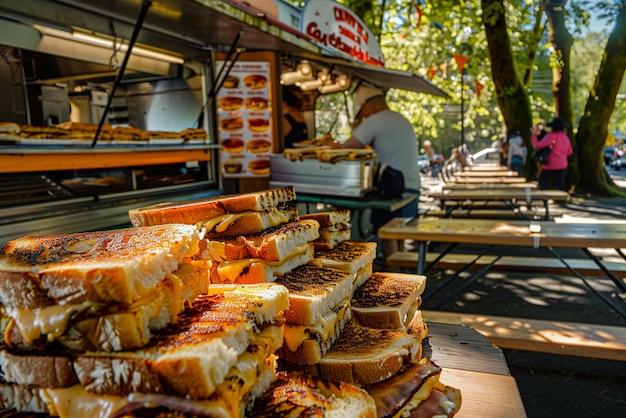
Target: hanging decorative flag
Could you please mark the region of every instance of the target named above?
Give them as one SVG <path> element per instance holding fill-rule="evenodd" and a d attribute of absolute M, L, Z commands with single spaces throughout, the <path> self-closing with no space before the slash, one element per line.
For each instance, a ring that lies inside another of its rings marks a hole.
<path fill-rule="evenodd" d="M 442 71 L 442 76 L 443 78 L 447 78 L 447 66 L 448 64 L 444 62 L 445 63 L 440 64 L 440 68 Z"/>
<path fill-rule="evenodd" d="M 453 56 L 459 68 L 459 71 L 462 75 L 465 67 L 465 65 L 471 58 L 471 57 L 459 54 L 453 54 Z"/>
<path fill-rule="evenodd" d="M 480 98 L 481 93 L 484 87 L 484 86 L 480 81 L 476 80 L 475 85 L 477 98 Z"/>
<path fill-rule="evenodd" d="M 415 2 L 414 1 L 414 6 L 416 10 L 418 16 L 417 25 L 418 26 L 420 25 L 423 14 L 423 11 L 419 5 Z"/>
<path fill-rule="evenodd" d="M 438 67 L 437 66 L 433 66 L 427 70 L 427 74 L 428 78 L 432 81 L 438 69 Z"/>

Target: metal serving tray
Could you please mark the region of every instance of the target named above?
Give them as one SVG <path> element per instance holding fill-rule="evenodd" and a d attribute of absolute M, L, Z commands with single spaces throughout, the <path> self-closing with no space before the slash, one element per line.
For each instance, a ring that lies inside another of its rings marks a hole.
<path fill-rule="evenodd" d="M 270 158 L 271 172 L 271 185 L 277 187 L 287 185 L 294 185 L 296 192 L 336 196 L 359 197 L 374 189 L 375 160 L 357 161 L 341 161 L 334 163 L 323 162 L 316 159 L 309 159 L 293 161 L 281 155 L 274 155 Z"/>

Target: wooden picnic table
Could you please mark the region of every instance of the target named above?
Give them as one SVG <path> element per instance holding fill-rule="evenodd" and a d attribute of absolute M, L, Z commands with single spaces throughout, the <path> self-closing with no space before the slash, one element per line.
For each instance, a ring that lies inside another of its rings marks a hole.
<path fill-rule="evenodd" d="M 439 380 L 445 384 L 460 389 L 462 398 L 462 407 L 455 417 L 461 418 L 486 417 L 484 418 L 527 417 L 516 381 L 511 375 L 502 350 L 473 328 L 460 325 L 435 322 L 428 322 L 428 337 L 423 343 L 423 355 L 431 360 L 443 369 Z M 471 361 L 466 360 L 471 356 Z"/>
<path fill-rule="evenodd" d="M 450 294 L 440 305 L 458 295 L 462 290 L 487 271 L 506 254 L 510 254 L 513 247 L 544 248 L 555 258 L 561 261 L 572 274 L 582 280 L 586 287 L 626 319 L 626 311 L 624 301 L 605 295 L 606 289 L 598 290 L 591 281 L 581 274 L 560 255 L 557 248 L 580 249 L 585 256 L 596 264 L 614 283 L 617 289 L 617 293 L 626 294 L 626 284 L 623 279 L 617 277 L 601 259 L 590 251 L 591 248 L 613 249 L 622 260 L 626 260 L 626 256 L 621 248 L 626 248 L 626 223 L 560 223 L 540 221 L 512 221 L 477 219 L 470 221 L 459 219 L 426 217 L 417 219 L 405 218 L 395 218 L 379 229 L 378 235 L 381 239 L 412 240 L 416 242 L 418 249 L 417 274 L 423 274 L 459 244 L 474 244 L 496 251 L 496 257 L 484 268 L 468 279 L 454 292 Z M 426 255 L 430 241 L 448 244 L 434 261 L 426 267 Z M 434 294 L 442 290 L 470 266 L 469 264 L 439 284 L 434 290 L 424 297 L 425 301 Z M 476 261 L 488 251 L 476 255 Z"/>
<path fill-rule="evenodd" d="M 505 176 L 503 177 L 493 176 L 485 177 L 481 176 L 477 177 L 466 176 L 464 172 L 463 174 L 453 176 L 450 180 L 451 183 L 479 184 L 502 183 L 523 183 L 528 182 L 526 178 L 520 176 L 516 177 L 509 177 Z"/>
<path fill-rule="evenodd" d="M 508 170 L 482 171 L 477 171 L 471 170 L 469 171 L 464 171 L 454 174 L 454 177 L 481 178 L 498 177 L 518 177 L 519 175 L 517 172 Z"/>
<path fill-rule="evenodd" d="M 463 172 L 497 172 L 510 171 L 509 167 L 500 165 L 492 165 L 482 164 L 480 165 L 465 166 L 463 169 Z"/>
<path fill-rule="evenodd" d="M 512 189 L 519 188 L 523 189 L 527 188 L 532 189 L 538 189 L 538 186 L 537 182 L 522 182 L 520 183 L 447 183 L 442 185 L 442 191 L 451 190 L 461 189 L 466 190 L 480 190 L 503 189 Z"/>
<path fill-rule="evenodd" d="M 563 202 L 569 200 L 569 193 L 557 190 L 538 190 L 529 187 L 527 188 L 511 188 L 477 189 L 473 190 L 463 189 L 445 190 L 440 193 L 436 192 L 428 194 L 431 198 L 440 200 L 441 204 L 441 209 L 445 211 L 446 216 L 450 216 L 455 209 L 488 209 L 491 202 L 502 202 L 510 209 L 521 219 L 526 219 L 520 210 L 520 206 L 531 206 L 533 202 L 542 202 L 545 210 L 544 217 L 545 220 L 551 220 L 549 208 L 551 202 Z"/>

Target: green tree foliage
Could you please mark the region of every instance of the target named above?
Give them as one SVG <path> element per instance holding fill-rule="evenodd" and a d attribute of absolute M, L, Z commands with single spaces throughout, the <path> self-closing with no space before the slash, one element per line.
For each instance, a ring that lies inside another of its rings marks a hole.
<path fill-rule="evenodd" d="M 527 125 L 540 118 L 548 120 L 567 103 L 569 117 L 576 128 L 591 103 L 587 98 L 594 83 L 607 83 L 595 78 L 602 57 L 601 53 L 607 34 L 592 34 L 587 30 L 592 10 L 599 12 L 611 28 L 625 0 L 401 0 L 337 0 L 355 11 L 379 38 L 388 67 L 417 73 L 447 91 L 450 97 L 445 99 L 404 91 L 390 91 L 390 107 L 406 115 L 413 123 L 420 142 L 431 139 L 436 150 L 448 155 L 451 148 L 459 145 L 463 128 L 465 142 L 473 151 L 487 146 L 510 126 L 515 125 L 528 137 Z M 561 94 L 570 95 L 565 102 L 555 101 L 551 86 L 553 70 L 562 68 L 571 59 L 575 68 Z M 625 87 L 621 86 L 613 98 L 615 110 L 608 121 L 607 131 L 623 130 L 626 123 Z M 455 53 L 471 57 L 462 78 L 454 57 Z M 502 36 L 489 38 L 487 26 L 503 31 Z M 557 15 L 547 13 L 546 4 L 561 5 Z M 594 144 L 594 157 L 601 154 L 602 144 Z M 562 45 L 571 50 L 571 57 L 563 55 Z M 614 76 L 618 87 L 623 75 L 618 72 Z M 460 121 L 462 101 L 464 105 L 464 120 Z M 552 23 L 552 34 L 547 31 L 548 23 Z M 484 86 L 479 96 L 477 89 L 479 85 Z M 497 22 L 504 17 L 504 27 Z M 580 146 L 578 136 L 574 148 Z M 600 164 L 595 170 L 605 170 Z"/>

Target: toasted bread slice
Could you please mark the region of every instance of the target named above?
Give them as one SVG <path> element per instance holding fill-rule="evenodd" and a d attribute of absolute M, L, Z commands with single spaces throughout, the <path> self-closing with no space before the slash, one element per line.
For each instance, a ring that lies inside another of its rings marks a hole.
<path fill-rule="evenodd" d="M 182 265 L 180 269 L 167 275 L 164 279 L 141 299 L 131 304 L 97 304 L 90 302 L 75 304 L 48 306 L 34 310 L 27 310 L 3 306 L 2 311 L 13 320 L 4 335 L 7 343 L 14 347 L 26 349 L 44 345 L 56 339 L 65 347 L 78 350 L 118 351 L 134 349 L 146 345 L 153 331 L 163 328 L 172 321 L 176 321 L 177 315 L 198 295 L 206 292 L 208 285 L 207 270 L 189 265 Z"/>
<path fill-rule="evenodd" d="M 55 388 L 60 387 L 69 387 L 79 382 L 73 367 L 73 354 L 65 350 L 45 350 L 19 351 L 13 350 L 7 346 L 4 342 L 0 342 L 0 369 L 2 373 L 2 379 L 6 382 L 29 386 L 38 386 Z"/>
<path fill-rule="evenodd" d="M 301 245 L 314 240 L 319 236 L 319 223 L 312 221 L 300 221 L 287 223 L 268 229 L 256 234 L 242 236 L 232 239 L 222 239 L 202 240 L 200 244 L 201 249 L 196 258 L 204 260 L 212 260 L 218 262 L 237 260 L 248 258 L 258 258 L 270 261 L 283 261 L 291 256 Z"/>
<path fill-rule="evenodd" d="M 376 242 L 371 242 L 349 241 L 344 241 L 331 250 L 315 250 L 315 262 L 325 267 L 333 268 L 350 272 L 356 275 L 357 272 L 373 262 L 376 256 Z"/>
<path fill-rule="evenodd" d="M 415 309 L 415 304 L 425 289 L 426 277 L 420 275 L 383 272 L 375 272 L 362 286 L 355 290 L 351 303 L 351 307 L 354 317 L 361 325 L 376 328 L 406 330 L 406 327 L 413 317 Z"/>
<path fill-rule="evenodd" d="M 282 345 L 282 326 L 284 321 L 283 312 L 288 308 L 288 290 L 282 286 L 267 284 L 246 286 L 235 290 L 220 290 L 211 295 L 201 295 L 194 302 L 192 306 L 181 314 L 177 323 L 169 326 L 155 334 L 147 346 L 139 350 L 112 354 L 90 353 L 78 355 L 74 363 L 78 378 L 84 387 L 102 394 L 118 394 L 135 392 L 154 393 L 165 391 L 170 394 L 197 399 L 206 399 L 223 383 L 231 369 L 240 361 L 239 357 L 252 345 L 258 348 L 250 351 L 264 359 Z"/>
<path fill-rule="evenodd" d="M 269 261 L 257 258 L 253 258 L 215 263 L 211 266 L 210 277 L 211 284 L 223 284 L 236 283 L 240 284 L 267 283 L 275 282 L 276 278 L 294 269 L 311 261 L 313 257 L 313 247 L 308 242 L 296 247 L 289 257 L 282 261 Z"/>
<path fill-rule="evenodd" d="M 318 221 L 321 229 L 327 229 L 340 228 L 340 225 L 350 224 L 350 210 L 346 209 L 339 209 L 337 210 L 319 212 L 299 215 L 301 220 L 308 219 L 312 219 Z"/>
<path fill-rule="evenodd" d="M 201 220 L 206 220 L 233 213 L 239 213 L 249 211 L 266 211 L 296 199 L 296 194 L 293 186 L 285 187 L 244 194 L 237 194 L 214 197 L 184 202 L 164 203 L 152 206 L 136 209 L 128 211 L 132 225 L 139 226 L 175 223 L 194 224 Z"/>
<path fill-rule="evenodd" d="M 287 322 L 284 326 L 284 344 L 281 351 L 282 356 L 287 362 L 300 365 L 313 365 L 319 363 L 322 357 L 330 348 L 341 333 L 346 323 L 350 323 L 351 317 L 348 298 L 345 301 L 323 316 L 320 320 L 313 324 L 309 325 L 294 325 Z"/>
<path fill-rule="evenodd" d="M 350 211 L 346 209 L 341 210 L 337 210 L 300 215 L 300 219 L 308 219 L 315 220 L 320 224 L 319 237 L 313 242 L 316 249 L 323 250 L 327 250 L 332 249 L 342 242 L 350 239 L 351 234 Z"/>
<path fill-rule="evenodd" d="M 252 418 L 267 418 L 281 416 L 299 417 L 312 416 L 322 416 L 332 418 L 354 417 L 369 418 L 376 418 L 375 404 L 366 391 L 353 385 L 312 376 L 297 372 L 279 372 L 277 380 L 263 396 L 256 401 L 251 412 L 245 416 Z"/>
<path fill-rule="evenodd" d="M 286 322 L 297 325 L 312 325 L 317 323 L 329 312 L 334 310 L 342 302 L 350 297 L 352 290 L 352 277 L 350 273 L 317 266 L 313 264 L 307 264 L 294 269 L 275 280 L 275 283 L 283 285 L 289 290 L 289 297 L 290 303 L 289 308 L 285 313 Z"/>
<path fill-rule="evenodd" d="M 340 336 L 326 353 L 318 364 L 309 368 L 313 373 L 329 379 L 338 380 L 356 384 L 360 386 L 372 384 L 388 378 L 410 364 L 417 362 L 421 353 L 421 342 L 415 337 L 405 333 L 356 326 L 351 324 L 346 324 Z"/>
<path fill-rule="evenodd" d="M 335 248 L 339 244 L 344 241 L 350 240 L 351 236 L 351 231 L 348 229 L 341 230 L 334 231 L 326 230 L 320 230 L 320 236 L 313 242 L 315 249 L 324 250 L 329 250 Z"/>
<path fill-rule="evenodd" d="M 20 238 L 6 243 L 0 251 L 0 301 L 1 305 L 24 309 L 39 308 L 55 304 L 76 304 L 86 302 L 131 304 L 158 285 L 165 275 L 176 270 L 183 261 L 198 251 L 199 234 L 196 228 L 188 225 L 172 224 L 159 226 L 45 236 L 32 236 Z"/>

